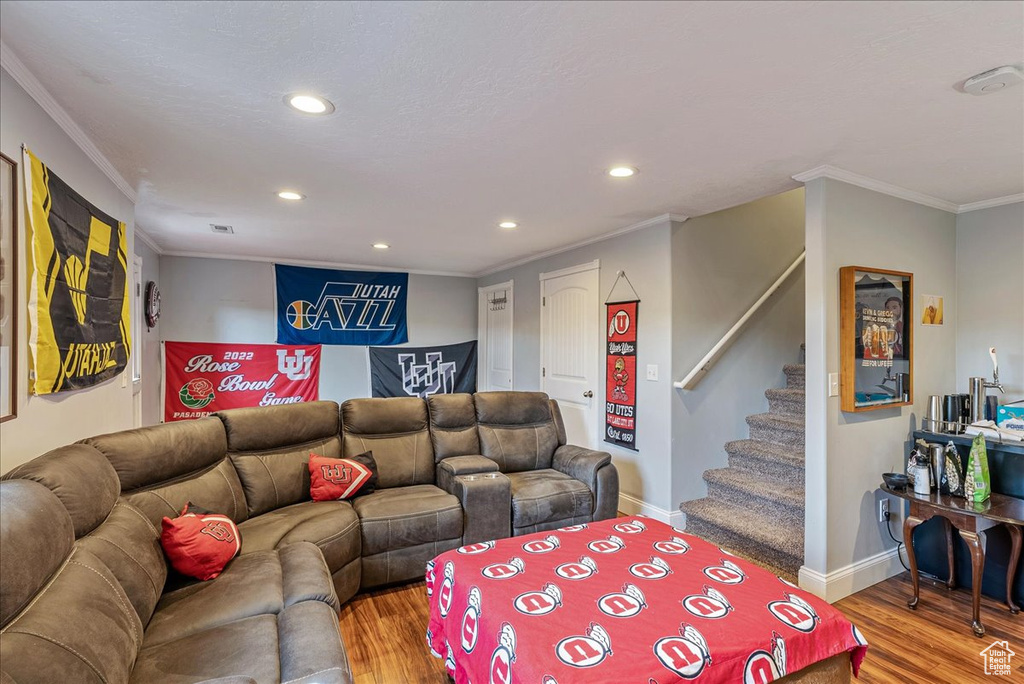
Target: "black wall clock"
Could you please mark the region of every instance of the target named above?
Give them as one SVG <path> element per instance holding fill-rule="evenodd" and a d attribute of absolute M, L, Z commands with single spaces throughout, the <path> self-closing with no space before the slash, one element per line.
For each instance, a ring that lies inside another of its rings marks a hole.
<path fill-rule="evenodd" d="M 149 281 L 146 286 L 145 293 L 145 315 L 147 327 L 151 328 L 155 326 L 160 316 L 161 297 L 159 289 L 157 285 L 154 281 Z"/>

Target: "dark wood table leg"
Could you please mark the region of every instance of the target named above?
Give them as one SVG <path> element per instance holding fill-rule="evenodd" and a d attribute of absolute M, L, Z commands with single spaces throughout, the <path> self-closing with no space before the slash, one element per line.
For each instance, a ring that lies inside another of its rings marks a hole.
<path fill-rule="evenodd" d="M 903 539 L 907 554 L 910 570 L 913 592 L 913 597 L 907 604 L 911 609 L 915 609 L 919 601 L 919 578 L 916 557 L 914 552 L 913 539 L 913 530 L 924 521 L 912 514 L 905 519 L 903 529 Z"/>
<path fill-rule="evenodd" d="M 952 531 L 953 527 L 950 521 L 946 518 L 942 518 L 944 524 L 947 548 L 948 568 L 948 576 L 946 584 L 948 590 L 954 589 L 956 585 L 955 578 L 955 573 L 954 552 Z"/>
<path fill-rule="evenodd" d="M 972 630 L 977 637 L 985 636 L 985 629 L 980 620 L 980 600 L 985 556 L 984 545 L 984 532 L 977 533 L 960 528 L 959 533 L 970 549 L 972 562 Z"/>
<path fill-rule="evenodd" d="M 1012 544 L 1006 581 L 1006 587 L 1007 591 L 1006 600 L 1009 609 L 1012 614 L 1019 614 L 1020 608 L 1013 601 L 1012 596 L 1013 580 L 1020 557 L 1022 542 L 1022 532 L 1019 526 L 1011 524 L 1006 524 L 1011 537 Z"/>

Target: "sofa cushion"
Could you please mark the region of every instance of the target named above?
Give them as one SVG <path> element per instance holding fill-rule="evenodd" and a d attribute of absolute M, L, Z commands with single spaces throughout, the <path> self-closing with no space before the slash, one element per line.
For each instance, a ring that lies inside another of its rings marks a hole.
<path fill-rule="evenodd" d="M 513 528 L 521 528 L 556 521 L 591 515 L 593 510 L 593 494 L 587 485 L 564 474 L 551 469 L 539 470 L 506 474 L 511 482 L 513 521 Z"/>
<path fill-rule="evenodd" d="M 77 545 L 96 555 L 112 572 L 124 590 L 143 624 L 147 624 L 164 589 L 168 571 L 166 561 L 160 544 L 158 531 L 140 511 L 120 499 L 115 505 L 107 519 L 92 532 L 78 540 Z"/>
<path fill-rule="evenodd" d="M 262 408 L 258 407 L 225 411 L 215 414 L 224 424 L 227 434 L 229 454 L 243 487 L 250 516 L 256 516 L 274 509 L 309 500 L 310 485 L 307 464 L 311 453 L 333 458 L 341 458 L 340 421 L 339 407 L 335 402 L 325 401 Z"/>
<path fill-rule="evenodd" d="M 362 536 L 362 555 L 366 557 L 387 551 L 400 549 L 425 543 L 461 537 L 463 520 L 462 508 L 457 498 L 432 485 L 414 485 L 414 486 L 385 489 L 354 499 L 353 506 L 359 517 Z"/>
<path fill-rule="evenodd" d="M 71 517 L 76 537 L 81 537 L 97 527 L 110 513 L 120 493 L 120 485 L 117 473 L 106 458 L 93 447 L 82 444 L 74 444 L 55 449 L 13 469 L 3 476 L 3 480 L 14 479 L 31 480 L 40 483 L 52 491 L 62 503 Z"/>
<path fill-rule="evenodd" d="M 206 471 L 190 474 L 176 481 L 124 494 L 125 500 L 138 509 L 156 526 L 160 525 L 163 517 L 175 517 L 187 503 L 191 502 L 202 508 L 224 514 L 237 523 L 245 520 L 248 516 L 247 506 L 244 493 L 236 472 L 228 459 L 223 458 Z"/>
<path fill-rule="evenodd" d="M 74 539 L 73 527 L 69 515 L 56 495 L 40 484 L 26 480 L 0 481 L 0 550 L 0 626 L 4 626 L 29 604 L 37 594 L 63 565 L 71 552 Z"/>
<path fill-rule="evenodd" d="M 207 582 L 199 582 L 166 594 L 161 599 L 146 631 L 145 640 L 146 647 L 175 640 L 237 620 L 258 615 L 280 613 L 288 606 L 307 600 L 322 601 L 337 610 L 339 606 L 328 569 L 318 549 L 308 542 L 299 542 L 277 550 L 256 552 L 235 559 L 219 577 Z"/>
<path fill-rule="evenodd" d="M 430 423 L 430 432 L 436 461 L 452 457 L 480 454 L 480 450 L 474 402 L 472 394 L 436 394 L 428 397 L 427 401 Z"/>
<path fill-rule="evenodd" d="M 426 402 L 415 397 L 399 398 L 374 398 L 348 400 L 342 406 L 343 458 L 371 450 L 378 465 L 379 487 L 384 488 L 433 483 L 435 463 L 429 430 Z"/>
<path fill-rule="evenodd" d="M 117 472 L 124 493 L 170 481 L 208 468 L 223 459 L 228 448 L 223 424 L 215 416 L 202 419 L 169 423 L 88 438 L 82 442 L 93 446 L 105 456 Z"/>
<path fill-rule="evenodd" d="M 248 520 L 238 525 L 242 538 L 242 554 L 279 548 L 298 541 L 308 541 L 319 547 L 331 572 L 336 572 L 352 561 L 360 557 L 360 539 L 358 518 L 350 503 L 342 501 L 316 502 L 309 501 L 278 509 Z"/>
<path fill-rule="evenodd" d="M 482 392 L 474 395 L 481 453 L 497 462 L 501 471 L 506 473 L 550 468 L 553 454 L 559 443 L 558 429 L 552 416 L 549 400 L 546 394 L 538 392 Z"/>

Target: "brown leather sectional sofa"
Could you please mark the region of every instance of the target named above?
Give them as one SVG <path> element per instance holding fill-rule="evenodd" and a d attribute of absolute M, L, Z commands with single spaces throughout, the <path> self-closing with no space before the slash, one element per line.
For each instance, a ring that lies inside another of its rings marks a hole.
<path fill-rule="evenodd" d="M 108 434 L 56 449 L 5 474 L 0 483 L 0 684 L 40 682 L 319 682 L 352 682 L 338 627 L 339 606 L 359 590 L 423 577 L 426 562 L 439 553 L 465 544 L 613 517 L 617 507 L 618 479 L 608 454 L 567 445 L 558 406 L 541 393 L 499 392 L 414 398 L 351 400 L 226 411 L 209 418 Z M 159 542 L 160 520 L 176 514 L 187 502 L 231 516 L 243 537 L 241 553 L 216 580 L 191 582 L 168 569 Z M 311 452 L 330 457 L 352 456 L 371 449 L 378 465 L 378 490 L 350 501 L 310 502 L 307 460 Z"/>

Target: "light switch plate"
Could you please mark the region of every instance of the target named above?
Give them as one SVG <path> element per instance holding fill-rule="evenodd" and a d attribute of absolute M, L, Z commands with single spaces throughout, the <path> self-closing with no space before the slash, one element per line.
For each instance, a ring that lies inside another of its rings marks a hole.
<path fill-rule="evenodd" d="M 828 377 L 829 379 L 829 397 L 835 397 L 839 395 L 839 373 L 830 373 Z"/>
<path fill-rule="evenodd" d="M 649 381 L 658 381 L 658 366 L 654 364 L 648 364 L 647 366 L 646 379 Z"/>

